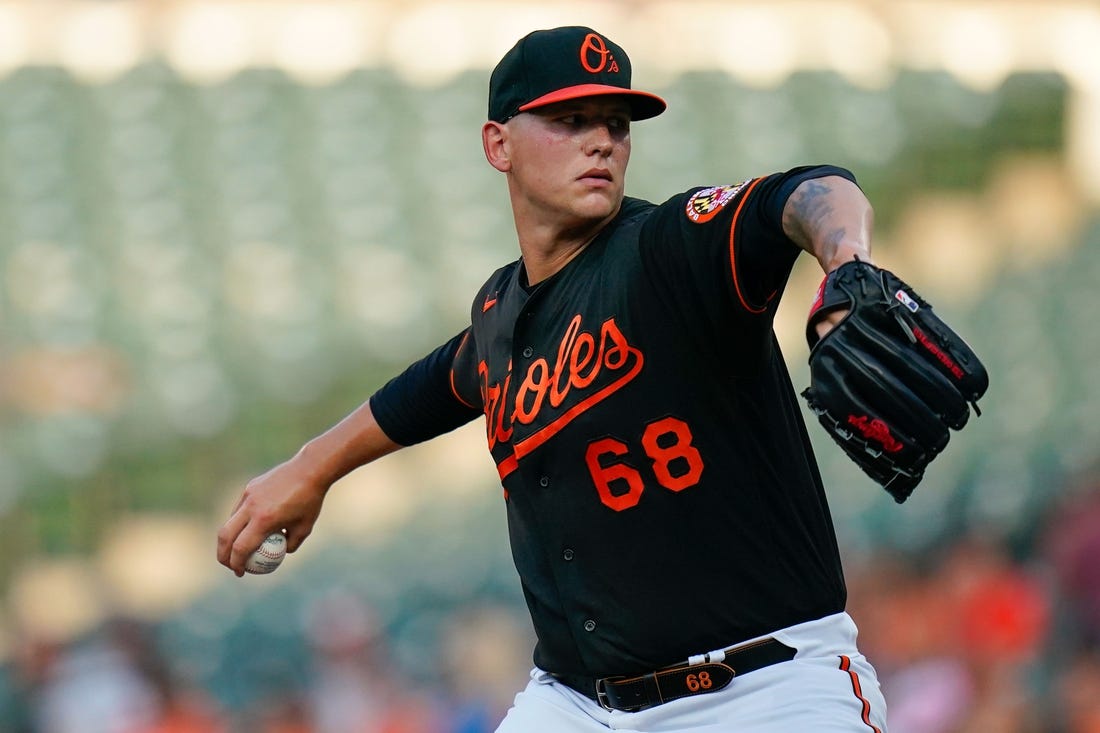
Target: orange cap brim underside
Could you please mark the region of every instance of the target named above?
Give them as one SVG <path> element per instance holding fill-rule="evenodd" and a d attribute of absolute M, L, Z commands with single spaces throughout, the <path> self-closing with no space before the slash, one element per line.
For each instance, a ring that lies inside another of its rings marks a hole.
<path fill-rule="evenodd" d="M 519 111 L 527 111 L 559 102 L 588 97 L 613 95 L 626 97 L 634 112 L 633 119 L 644 119 L 655 116 L 664 111 L 668 104 L 661 98 L 646 92 L 609 85 L 593 84 L 582 84 L 559 89 L 542 96 L 519 107 Z"/>

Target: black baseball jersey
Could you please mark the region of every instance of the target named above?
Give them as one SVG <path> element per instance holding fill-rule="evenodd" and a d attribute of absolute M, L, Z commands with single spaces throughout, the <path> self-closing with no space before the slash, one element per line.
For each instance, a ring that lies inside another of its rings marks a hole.
<path fill-rule="evenodd" d="M 538 638 L 534 663 L 552 673 L 595 677 L 648 671 L 754 636 L 844 610 L 845 589 L 831 517 L 796 397 L 772 329 L 777 304 L 799 250 L 782 232 L 781 211 L 793 188 L 808 178 L 851 173 L 817 166 L 728 185 L 688 190 L 659 205 L 627 197 L 617 218 L 558 273 L 529 287 L 521 259 L 500 269 L 485 283 L 473 302 L 470 327 L 374 394 L 371 409 L 389 438 L 406 445 L 438 435 L 483 414 L 488 444 L 502 481 L 513 555 Z"/>

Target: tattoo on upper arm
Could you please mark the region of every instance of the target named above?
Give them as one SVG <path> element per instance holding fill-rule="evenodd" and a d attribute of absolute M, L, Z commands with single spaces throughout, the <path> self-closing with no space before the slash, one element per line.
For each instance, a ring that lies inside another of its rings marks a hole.
<path fill-rule="evenodd" d="M 818 179 L 810 179 L 797 187 L 784 210 L 782 226 L 785 232 L 794 241 L 804 247 L 808 247 L 812 241 L 811 233 L 824 229 L 834 211 L 828 196 L 834 191 L 830 185 Z M 830 244 L 837 244 L 845 238 L 846 230 L 842 227 L 838 227 L 824 233 L 823 240 Z"/>

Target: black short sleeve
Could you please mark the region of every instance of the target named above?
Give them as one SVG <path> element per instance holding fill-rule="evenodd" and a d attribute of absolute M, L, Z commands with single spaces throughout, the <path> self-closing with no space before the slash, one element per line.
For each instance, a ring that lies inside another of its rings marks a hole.
<path fill-rule="evenodd" d="M 788 199 L 797 186 L 806 180 L 834 175 L 855 181 L 850 171 L 834 166 L 806 166 L 734 184 L 694 188 L 670 198 L 649 221 L 642 236 L 641 245 L 653 264 L 670 269 L 670 276 L 702 283 L 704 287 L 720 285 L 731 299 L 729 305 L 761 314 L 782 289 L 800 249 L 782 231 L 782 213 Z"/>
<path fill-rule="evenodd" d="M 832 166 L 809 166 L 726 185 L 693 188 L 662 203 L 646 222 L 638 243 L 655 292 L 667 300 L 670 308 L 682 313 L 683 328 L 698 332 L 697 341 L 718 340 L 745 345 L 741 353 L 762 354 L 769 348 L 772 319 L 794 263 L 801 249 L 785 235 L 782 226 L 782 212 L 791 193 L 805 180 L 836 175 L 855 180 L 850 171 Z M 757 364 L 757 358 L 743 362 Z"/>
<path fill-rule="evenodd" d="M 378 424 L 390 439 L 401 445 L 407 446 L 422 442 L 455 429 L 482 414 L 481 400 L 476 388 L 477 371 L 476 354 L 470 330 L 466 329 L 412 365 L 377 391 L 370 399 L 371 410 Z"/>

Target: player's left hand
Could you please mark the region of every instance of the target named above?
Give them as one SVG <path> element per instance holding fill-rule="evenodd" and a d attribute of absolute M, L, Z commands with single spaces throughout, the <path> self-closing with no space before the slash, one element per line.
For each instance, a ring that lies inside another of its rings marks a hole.
<path fill-rule="evenodd" d="M 835 327 L 841 323 L 847 316 L 850 311 L 846 308 L 829 312 L 823 315 L 817 322 L 813 324 L 813 328 L 819 340 Z"/>
<path fill-rule="evenodd" d="M 891 272 L 857 260 L 842 265 L 827 276 L 812 307 L 807 328 L 811 386 L 802 393 L 828 433 L 864 472 L 885 488 L 900 503 L 906 500 L 922 478 L 926 467 L 947 445 L 950 429 L 961 430 L 969 418 L 968 402 L 974 405 L 988 388 L 987 370 L 966 342 L 932 312 L 932 307 Z"/>

